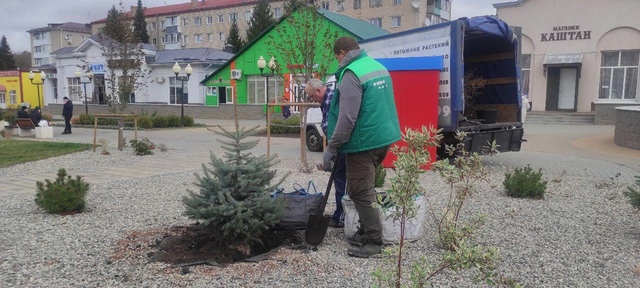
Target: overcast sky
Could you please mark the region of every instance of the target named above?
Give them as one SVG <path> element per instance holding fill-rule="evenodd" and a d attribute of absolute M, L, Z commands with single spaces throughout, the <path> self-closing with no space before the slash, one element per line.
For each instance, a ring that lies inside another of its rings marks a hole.
<path fill-rule="evenodd" d="M 49 23 L 75 22 L 82 23 L 88 23 L 106 17 L 107 11 L 115 4 L 117 8 L 121 0 L 1 0 L 2 4 L 0 11 L 0 34 L 5 35 L 13 53 L 29 50 L 29 35 L 26 31 L 35 28 L 45 27 Z M 452 0 L 452 18 L 466 17 L 495 14 L 495 10 L 491 3 L 509 2 L 505 0 Z M 161 6 L 167 4 L 173 4 L 189 2 L 189 0 L 143 0 L 143 5 L 147 7 Z M 127 10 L 132 6 L 137 5 L 137 0 L 122 0 Z"/>

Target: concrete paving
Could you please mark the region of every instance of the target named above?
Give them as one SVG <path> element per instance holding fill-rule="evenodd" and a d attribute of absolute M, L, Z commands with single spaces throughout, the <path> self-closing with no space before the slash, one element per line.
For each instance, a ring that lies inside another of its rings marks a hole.
<path fill-rule="evenodd" d="M 487 165 L 501 165 L 509 167 L 520 167 L 529 164 L 535 169 L 542 168 L 548 177 L 569 177 L 602 180 L 614 179 L 631 183 L 635 175 L 640 175 L 640 151 L 619 147 L 612 143 L 614 126 L 525 124 L 525 141 L 520 152 L 502 153 L 487 160 Z M 184 129 L 144 130 L 138 132 L 138 138 L 147 137 L 157 144 L 164 143 L 170 149 L 175 149 L 179 153 L 172 153 L 159 157 L 138 157 L 131 160 L 106 167 L 98 167 L 81 171 L 67 171 L 72 175 L 83 175 L 89 183 L 94 184 L 140 178 L 199 170 L 202 163 L 209 163 L 210 151 L 217 154 L 223 152 L 217 139 L 223 138 L 205 128 L 189 128 Z M 0 177 L 0 197 L 19 194 L 35 194 L 35 182 L 47 179 L 55 179 L 55 174 L 49 175 L 25 175 L 21 177 Z M 299 159 L 300 151 L 300 141 L 296 138 L 271 138 L 271 153 L 283 158 Z M 63 127 L 54 127 L 54 138 L 40 141 L 53 141 L 87 143 L 93 143 L 93 129 L 83 128 L 74 128 L 72 135 L 61 135 Z M 217 125 L 233 130 L 235 125 L 233 121 L 225 120 L 203 120 L 195 122 L 210 125 L 212 130 Z M 113 143 L 117 140 L 117 130 L 98 129 L 97 134 L 98 139 L 104 138 Z M 265 126 L 264 120 L 248 120 L 240 122 L 243 127 Z M 266 154 L 266 137 L 258 137 L 261 141 L 254 153 Z M 309 163 L 318 163 L 321 158 L 321 152 L 308 152 Z M 134 132 L 127 129 L 124 133 L 127 139 L 134 139 Z"/>

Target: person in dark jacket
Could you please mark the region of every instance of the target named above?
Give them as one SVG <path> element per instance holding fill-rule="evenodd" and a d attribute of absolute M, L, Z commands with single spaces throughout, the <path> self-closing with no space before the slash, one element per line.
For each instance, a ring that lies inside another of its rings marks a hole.
<path fill-rule="evenodd" d="M 20 108 L 22 109 L 17 112 L 17 118 L 30 118 L 28 111 L 28 107 L 27 106 L 23 106 Z"/>
<path fill-rule="evenodd" d="M 73 115 L 73 106 L 72 101 L 69 100 L 68 97 L 64 97 L 63 100 L 64 102 L 62 116 L 64 117 L 65 125 L 65 129 L 63 133 L 61 134 L 72 134 L 71 131 L 71 126 L 70 122 Z"/>
<path fill-rule="evenodd" d="M 41 120 L 43 120 L 43 118 L 41 114 L 41 110 L 39 106 L 37 106 L 31 111 L 30 115 L 29 115 L 32 121 L 35 126 L 38 126 Z"/>

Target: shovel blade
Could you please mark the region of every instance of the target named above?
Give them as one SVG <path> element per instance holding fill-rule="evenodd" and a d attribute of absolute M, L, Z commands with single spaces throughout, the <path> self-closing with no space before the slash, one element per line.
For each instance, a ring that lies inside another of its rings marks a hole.
<path fill-rule="evenodd" d="M 305 241 L 308 245 L 315 246 L 321 244 L 326 234 L 330 220 L 322 215 L 309 215 L 307 225 L 305 231 Z"/>

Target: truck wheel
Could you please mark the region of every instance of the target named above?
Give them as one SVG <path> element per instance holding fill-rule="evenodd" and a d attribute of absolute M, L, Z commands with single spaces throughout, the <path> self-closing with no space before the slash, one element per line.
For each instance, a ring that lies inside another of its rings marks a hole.
<path fill-rule="evenodd" d="M 316 152 L 322 151 L 323 145 L 323 139 L 320 135 L 318 131 L 314 129 L 311 129 L 307 131 L 306 136 L 306 144 L 307 148 L 311 151 Z"/>

